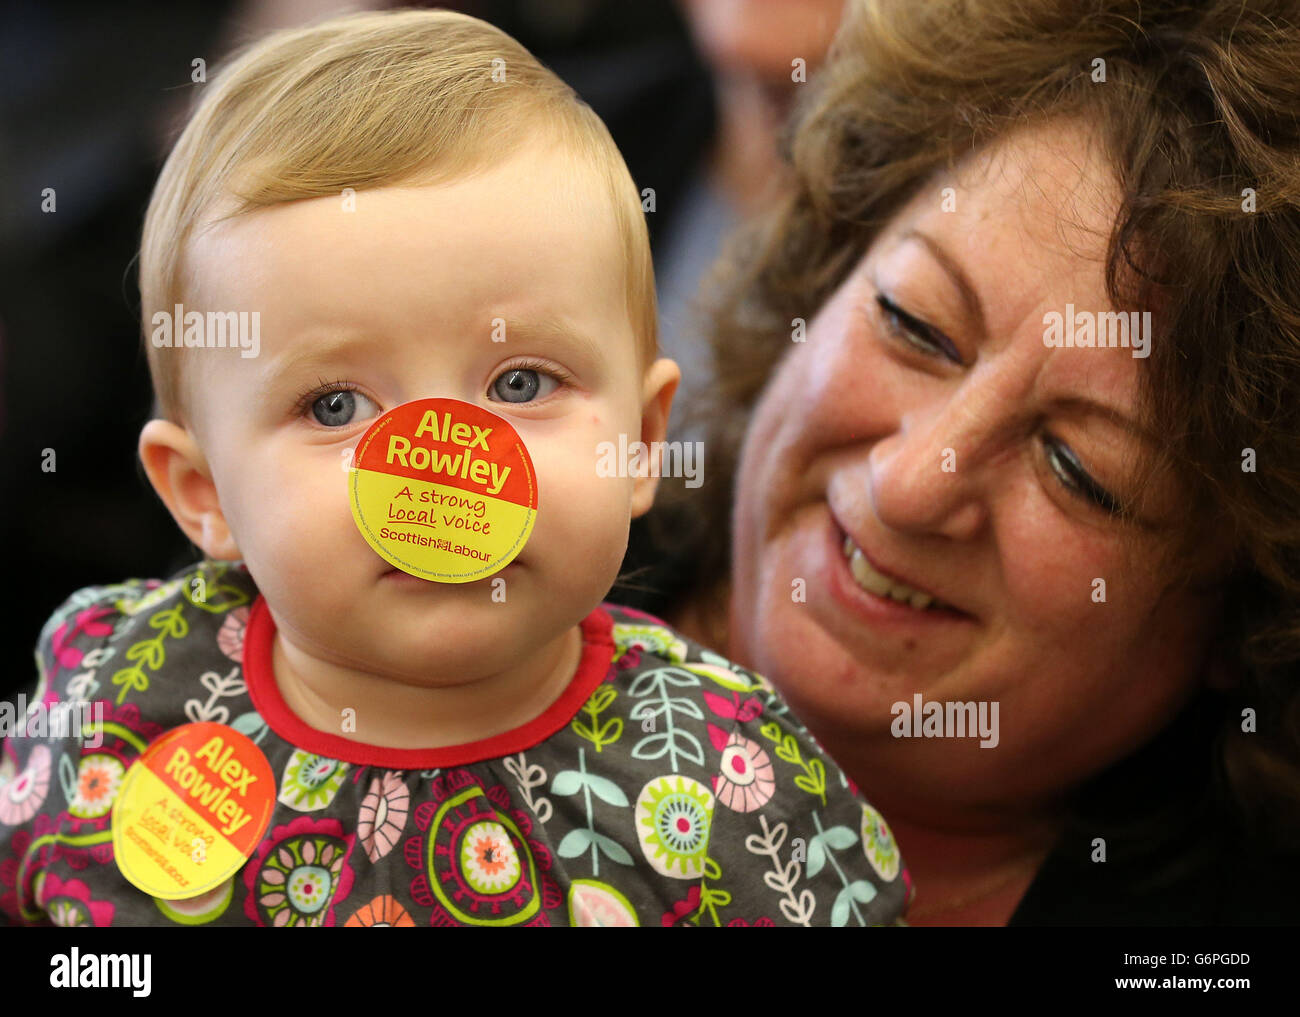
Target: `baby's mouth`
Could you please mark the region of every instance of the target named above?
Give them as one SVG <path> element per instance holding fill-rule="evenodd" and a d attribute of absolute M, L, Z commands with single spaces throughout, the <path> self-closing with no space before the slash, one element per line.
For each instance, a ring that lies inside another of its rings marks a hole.
<path fill-rule="evenodd" d="M 494 574 L 469 583 L 448 583 L 430 579 L 408 572 L 395 566 L 389 568 L 381 574 L 380 578 L 384 580 L 409 582 L 413 584 L 418 582 L 429 587 L 450 587 L 473 586 L 477 583 L 490 583 L 495 576 L 499 576 L 508 571 L 513 571 L 515 567 L 522 564 L 518 557 Z"/>

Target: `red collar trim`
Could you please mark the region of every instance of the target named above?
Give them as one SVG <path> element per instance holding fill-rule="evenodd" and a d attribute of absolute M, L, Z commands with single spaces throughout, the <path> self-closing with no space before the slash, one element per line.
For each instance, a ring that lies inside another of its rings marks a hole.
<path fill-rule="evenodd" d="M 558 699 L 534 720 L 501 734 L 474 742 L 428 749 L 400 749 L 374 745 L 315 730 L 297 717 L 285 702 L 274 677 L 271 653 L 276 626 L 263 597 L 259 595 L 252 607 L 246 630 L 242 662 L 250 696 L 260 715 L 277 735 L 292 745 L 318 755 L 358 765 L 369 765 L 401 770 L 412 770 L 465 765 L 528 750 L 560 730 L 572 720 L 607 674 L 613 655 L 612 618 L 600 606 L 581 622 L 583 645 L 580 661 L 572 679 Z"/>

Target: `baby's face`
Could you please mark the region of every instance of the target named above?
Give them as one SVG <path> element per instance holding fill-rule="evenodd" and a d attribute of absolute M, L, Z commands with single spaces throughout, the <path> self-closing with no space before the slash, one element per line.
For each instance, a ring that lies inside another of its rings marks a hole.
<path fill-rule="evenodd" d="M 604 187 L 558 152 L 522 151 L 469 178 L 443 184 L 359 191 L 352 212 L 338 196 L 280 205 L 226 222 L 194 241 L 189 260 L 202 309 L 261 311 L 261 355 L 248 360 L 229 350 L 185 350 L 190 426 L 205 456 L 226 522 L 285 639 L 320 658 L 420 685 L 450 673 L 466 680 L 502 669 L 576 625 L 606 594 L 622 561 L 634 504 L 634 479 L 597 476 L 597 444 L 641 438 L 644 378 L 625 301 L 624 257 Z M 395 570 L 367 545 L 352 520 L 345 469 L 350 451 L 377 416 L 401 403 L 428 397 L 455 398 L 487 408 L 510 422 L 532 455 L 540 503 L 532 535 L 517 558 L 495 576 L 464 584 L 437 584 Z M 493 341 L 495 319 L 505 319 L 505 342 Z M 492 597 L 495 577 L 505 579 L 505 601 Z"/>

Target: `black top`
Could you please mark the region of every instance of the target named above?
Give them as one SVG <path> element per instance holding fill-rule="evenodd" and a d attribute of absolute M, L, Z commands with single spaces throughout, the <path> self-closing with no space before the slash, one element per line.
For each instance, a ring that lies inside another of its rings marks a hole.
<path fill-rule="evenodd" d="M 1221 694 L 1206 691 L 1197 696 L 1168 728 L 1144 747 L 1095 778 L 1077 796 L 1075 816 L 1012 917 L 1010 925 L 1220 926 L 1297 925 L 1300 921 L 1300 859 L 1267 850 L 1248 836 L 1241 816 L 1232 806 L 1211 750 L 1229 705 Z M 1106 861 L 1093 861 L 1095 837 L 1105 839 Z"/>

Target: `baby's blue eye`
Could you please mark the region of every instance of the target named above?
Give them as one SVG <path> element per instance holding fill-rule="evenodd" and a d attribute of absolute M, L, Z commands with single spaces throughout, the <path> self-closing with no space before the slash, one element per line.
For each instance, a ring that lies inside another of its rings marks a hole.
<path fill-rule="evenodd" d="M 531 369 L 514 368 L 503 372 L 494 382 L 489 394 L 502 402 L 524 403 L 548 394 L 555 389 L 557 382 L 555 378 Z"/>
<path fill-rule="evenodd" d="M 338 390 L 321 395 L 312 404 L 312 412 L 317 422 L 328 427 L 341 427 L 353 422 L 357 414 L 358 400 L 369 405 L 370 400 L 356 392 L 349 390 Z"/>

